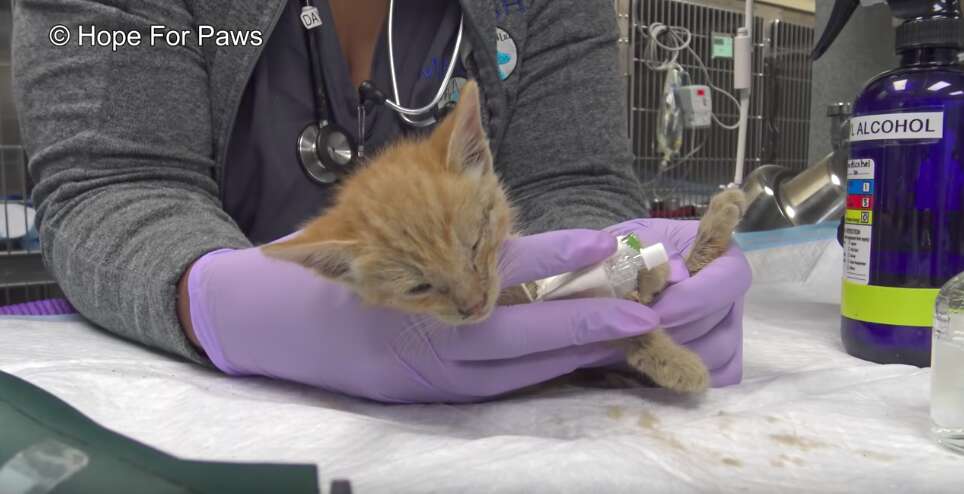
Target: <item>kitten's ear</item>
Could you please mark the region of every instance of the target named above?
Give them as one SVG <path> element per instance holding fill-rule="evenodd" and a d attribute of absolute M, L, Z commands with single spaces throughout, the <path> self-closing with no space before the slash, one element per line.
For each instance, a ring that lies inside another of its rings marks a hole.
<path fill-rule="evenodd" d="M 447 162 L 452 169 L 473 177 L 479 177 L 488 172 L 494 172 L 493 165 L 493 159 L 481 120 L 480 99 L 478 84 L 474 80 L 466 83 L 460 91 L 461 95 L 454 111 L 449 117 L 453 120 L 447 150 Z"/>
<path fill-rule="evenodd" d="M 314 270 L 328 278 L 341 281 L 349 281 L 351 273 L 351 264 L 354 258 L 353 253 L 354 241 L 338 241 L 334 240 L 318 241 L 304 241 L 297 238 L 293 240 L 262 246 L 262 251 L 266 256 L 285 261 L 296 263 Z"/>

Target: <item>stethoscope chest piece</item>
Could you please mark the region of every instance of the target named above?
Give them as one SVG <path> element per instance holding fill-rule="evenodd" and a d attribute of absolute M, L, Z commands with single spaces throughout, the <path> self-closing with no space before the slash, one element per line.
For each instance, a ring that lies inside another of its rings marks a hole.
<path fill-rule="evenodd" d="M 349 168 L 356 158 L 356 146 L 351 136 L 337 125 L 327 122 L 320 125 L 313 123 L 308 125 L 298 137 L 298 148 L 299 158 L 304 169 L 311 178 L 319 183 L 328 184 L 336 182 L 341 177 L 348 173 Z"/>
<path fill-rule="evenodd" d="M 388 23 L 388 45 L 389 65 L 395 102 L 389 100 L 368 80 L 359 86 L 358 125 L 357 143 L 345 129 L 330 121 L 323 71 L 321 65 L 319 41 L 315 35 L 323 24 L 313 0 L 305 0 L 301 18 L 306 30 L 309 62 L 314 90 L 316 123 L 310 124 L 304 128 L 298 138 L 297 151 L 302 167 L 312 180 L 322 184 L 331 184 L 348 175 L 351 168 L 365 159 L 365 118 L 370 105 L 383 104 L 396 112 L 403 121 L 415 127 L 422 128 L 435 124 L 438 119 L 432 115 L 425 119 L 413 120 L 412 116 L 451 111 L 455 104 L 451 102 L 439 104 L 447 88 L 452 98 L 462 87 L 456 83 L 449 87 L 460 49 L 462 40 L 464 17 L 460 21 L 454 49 L 444 77 L 432 101 L 423 107 L 414 109 L 401 106 L 398 102 L 398 84 L 396 75 L 393 38 L 394 0 L 389 2 Z"/>

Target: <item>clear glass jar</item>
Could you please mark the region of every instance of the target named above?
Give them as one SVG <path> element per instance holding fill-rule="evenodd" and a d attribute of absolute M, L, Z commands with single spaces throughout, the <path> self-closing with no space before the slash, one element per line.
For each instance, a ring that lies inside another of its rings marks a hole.
<path fill-rule="evenodd" d="M 952 450 L 964 454 L 964 273 L 960 273 L 947 282 L 941 290 L 935 305 L 931 362 L 932 371 L 931 392 L 931 430 L 936 442 Z"/>

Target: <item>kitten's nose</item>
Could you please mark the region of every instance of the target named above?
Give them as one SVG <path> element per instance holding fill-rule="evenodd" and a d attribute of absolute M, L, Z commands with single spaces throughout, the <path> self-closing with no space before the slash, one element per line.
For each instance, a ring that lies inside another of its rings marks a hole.
<path fill-rule="evenodd" d="M 486 301 L 486 297 L 484 296 L 478 300 L 478 302 L 470 307 L 466 308 L 463 306 L 459 306 L 459 313 L 466 319 L 471 317 L 480 315 L 485 307 Z"/>

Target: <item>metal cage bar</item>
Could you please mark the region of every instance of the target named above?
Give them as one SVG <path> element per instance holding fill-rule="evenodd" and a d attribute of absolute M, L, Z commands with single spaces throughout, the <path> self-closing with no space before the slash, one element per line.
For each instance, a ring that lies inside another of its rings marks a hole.
<path fill-rule="evenodd" d="M 0 63 L 0 144 L 0 306 L 28 301 L 63 296 L 42 264 L 39 248 L 39 241 L 33 222 L 30 194 L 32 186 L 28 172 L 26 158 L 21 142 L 11 89 L 11 43 L 12 21 L 11 2 L 0 5 Z"/>

